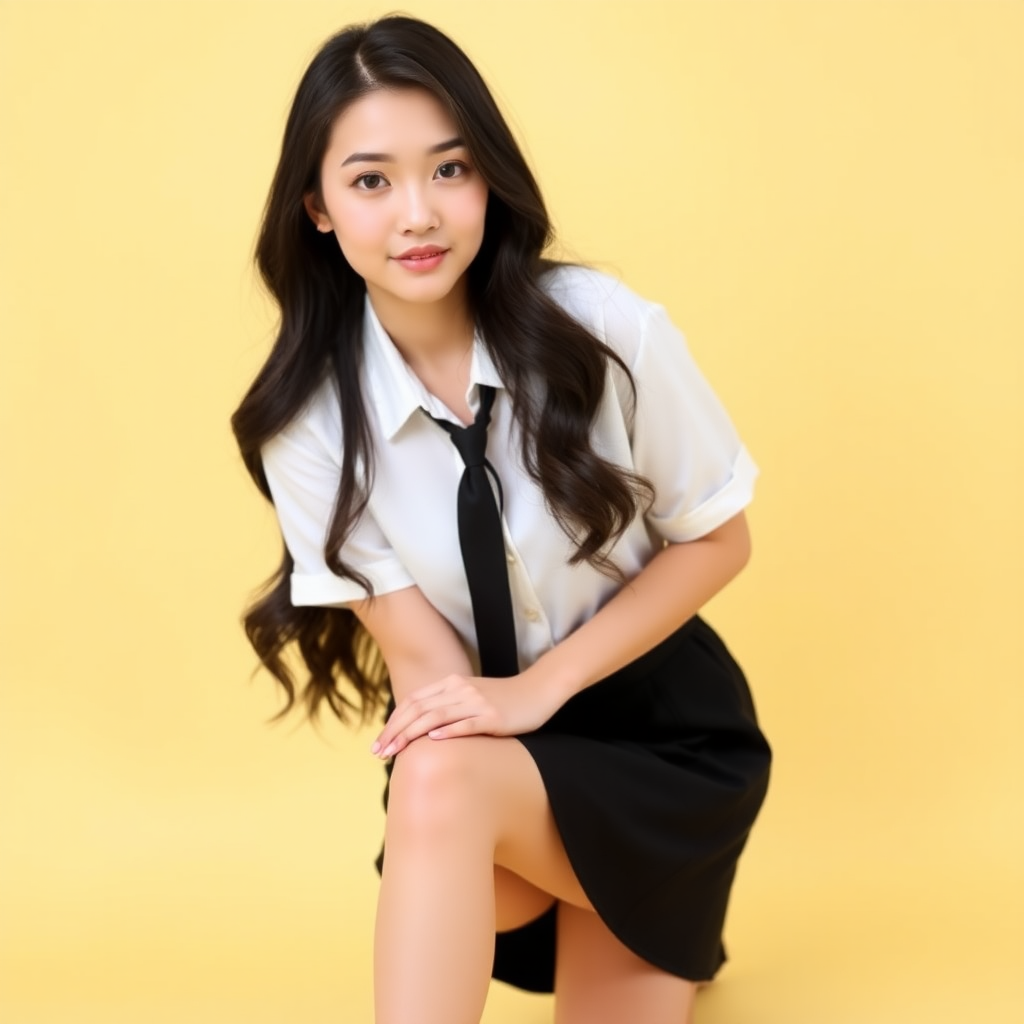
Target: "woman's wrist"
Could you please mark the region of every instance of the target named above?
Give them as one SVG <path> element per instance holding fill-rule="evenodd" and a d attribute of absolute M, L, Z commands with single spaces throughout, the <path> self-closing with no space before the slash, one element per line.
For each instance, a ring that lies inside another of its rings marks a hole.
<path fill-rule="evenodd" d="M 538 693 L 555 702 L 555 710 L 600 677 L 587 678 L 578 660 L 565 657 L 565 653 L 559 645 L 547 651 L 532 664 L 520 673 L 520 678 L 527 687 L 535 688 Z"/>

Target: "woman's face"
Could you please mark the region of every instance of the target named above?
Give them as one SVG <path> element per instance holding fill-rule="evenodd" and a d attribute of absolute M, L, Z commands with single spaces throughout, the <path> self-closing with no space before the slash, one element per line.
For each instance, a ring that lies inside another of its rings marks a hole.
<path fill-rule="evenodd" d="M 321 167 L 322 204 L 311 194 L 306 197 L 306 208 L 320 231 L 333 231 L 347 261 L 363 279 L 379 316 L 406 304 L 429 304 L 464 298 L 464 274 L 482 244 L 488 189 L 470 161 L 470 155 L 446 109 L 429 93 L 420 89 L 381 90 L 371 92 L 352 103 L 336 120 Z"/>

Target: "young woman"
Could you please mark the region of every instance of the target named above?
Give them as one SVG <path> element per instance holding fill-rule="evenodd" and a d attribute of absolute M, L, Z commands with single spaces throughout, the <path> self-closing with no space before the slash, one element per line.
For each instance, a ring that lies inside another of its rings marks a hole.
<path fill-rule="evenodd" d="M 770 758 L 741 672 L 698 612 L 748 561 L 749 541 L 744 515 L 757 471 L 663 311 L 601 273 L 544 259 L 552 231 L 537 185 L 478 72 L 451 40 L 421 21 L 393 16 L 329 39 L 303 77 L 291 110 L 256 252 L 260 271 L 282 314 L 273 351 L 232 420 L 240 448 L 256 483 L 277 510 L 286 548 L 281 568 L 246 617 L 248 636 L 293 705 L 298 692 L 285 653 L 295 644 L 309 674 L 300 694 L 308 709 L 390 711 L 371 750 L 392 768 L 375 944 L 376 1013 L 379 1024 L 468 1024 L 479 1020 L 491 974 L 530 989 L 555 991 L 558 1024 L 681 1024 L 689 1018 L 696 983 L 712 977 L 724 959 L 720 934 L 736 862 L 765 793 Z M 491 546 L 476 547 L 463 497 L 484 503 Z M 475 422 L 477 454 L 460 455 L 459 429 Z"/>

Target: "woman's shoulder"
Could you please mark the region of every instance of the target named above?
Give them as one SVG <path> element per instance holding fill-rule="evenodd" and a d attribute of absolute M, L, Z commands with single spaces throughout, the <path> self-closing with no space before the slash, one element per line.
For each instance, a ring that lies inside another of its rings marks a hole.
<path fill-rule="evenodd" d="M 269 452 L 303 449 L 308 452 L 329 455 L 336 461 L 341 452 L 342 440 L 340 409 L 336 383 L 330 373 L 325 373 L 302 406 L 288 423 L 262 447 L 265 458 Z"/>
<path fill-rule="evenodd" d="M 629 362 L 640 342 L 643 330 L 653 311 L 661 307 L 639 295 L 617 278 L 609 274 L 587 266 L 563 263 L 551 266 L 543 275 L 541 284 L 545 291 L 561 308 Z"/>

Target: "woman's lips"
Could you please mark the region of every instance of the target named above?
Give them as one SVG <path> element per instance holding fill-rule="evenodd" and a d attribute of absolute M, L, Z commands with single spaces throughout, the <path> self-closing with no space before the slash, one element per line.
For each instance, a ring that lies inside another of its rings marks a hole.
<path fill-rule="evenodd" d="M 425 246 L 412 248 L 393 258 L 398 264 L 411 271 L 422 272 L 431 270 L 440 265 L 449 250 L 436 246 Z"/>

